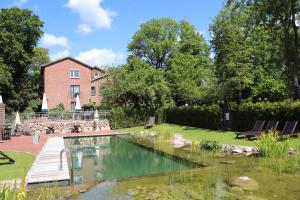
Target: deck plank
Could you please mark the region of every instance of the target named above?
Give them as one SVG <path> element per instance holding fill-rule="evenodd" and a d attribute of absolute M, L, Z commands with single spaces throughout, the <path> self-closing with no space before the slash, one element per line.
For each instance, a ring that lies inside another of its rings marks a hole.
<path fill-rule="evenodd" d="M 33 184 L 46 182 L 61 181 L 70 180 L 70 177 L 66 154 L 64 153 L 62 157 L 63 167 L 61 171 L 59 170 L 60 160 L 60 152 L 64 147 L 65 149 L 63 137 L 49 137 L 43 148 L 37 157 L 31 168 L 28 173 L 26 179 L 26 184 Z"/>

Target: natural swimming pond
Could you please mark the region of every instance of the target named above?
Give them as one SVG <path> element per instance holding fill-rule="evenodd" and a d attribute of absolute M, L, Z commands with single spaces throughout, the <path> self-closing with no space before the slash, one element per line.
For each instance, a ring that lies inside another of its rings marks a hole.
<path fill-rule="evenodd" d="M 194 164 L 184 160 L 176 159 L 169 155 L 163 155 L 160 152 L 144 148 L 128 141 L 126 137 L 114 136 L 104 136 L 100 137 L 86 137 L 65 139 L 66 146 L 69 148 L 71 153 L 69 159 L 69 168 L 72 169 L 73 184 L 79 184 L 107 180 L 116 180 L 125 179 L 133 177 L 138 177 L 169 173 L 170 172 L 182 170 L 194 167 Z"/>
<path fill-rule="evenodd" d="M 202 151 L 193 147 L 179 149 L 175 149 L 170 145 L 166 143 L 156 144 L 156 143 L 138 140 L 137 143 L 143 143 L 171 154 L 186 158 L 194 162 L 203 162 L 207 163 L 207 167 L 198 167 L 194 168 L 186 162 L 173 161 L 172 157 L 164 156 L 131 143 L 114 137 L 96 137 L 94 138 L 79 138 L 66 140 L 66 145 L 72 148 L 72 164 L 74 167 L 74 183 L 78 184 L 93 181 L 105 181 L 98 184 L 88 192 L 79 196 L 78 199 L 107 199 L 111 200 L 140 199 L 198 199 L 206 200 L 215 199 L 219 200 L 223 199 L 270 200 L 294 200 L 300 199 L 300 172 L 288 173 L 279 172 L 268 167 L 268 160 L 262 158 L 252 157 L 226 156 L 212 152 Z M 255 181 L 243 189 L 232 184 L 237 177 L 249 177 Z"/>

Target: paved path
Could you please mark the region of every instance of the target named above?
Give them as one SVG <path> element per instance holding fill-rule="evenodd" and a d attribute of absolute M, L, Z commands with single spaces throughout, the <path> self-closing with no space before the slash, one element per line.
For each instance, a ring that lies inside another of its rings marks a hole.
<path fill-rule="evenodd" d="M 3 143 L 0 143 L 0 150 L 5 151 L 17 151 L 31 153 L 37 155 L 38 155 L 41 150 L 43 147 L 48 137 L 54 137 L 61 136 L 59 137 L 72 136 L 83 136 L 92 135 L 90 136 L 96 135 L 109 134 L 113 134 L 113 131 L 88 131 L 90 132 L 78 133 L 61 133 L 48 135 L 44 134 L 41 134 L 40 140 L 40 144 L 33 144 L 33 136 L 14 136 L 9 140 L 4 140 Z"/>
<path fill-rule="evenodd" d="M 62 158 L 63 162 L 63 169 L 59 171 L 60 159 L 60 152 L 64 147 L 65 149 L 64 143 L 64 139 L 61 137 L 49 137 L 43 148 L 37 157 L 26 177 L 26 184 L 38 183 L 47 182 L 58 181 L 69 180 L 70 178 L 69 170 L 68 166 L 66 153 L 64 153 Z"/>

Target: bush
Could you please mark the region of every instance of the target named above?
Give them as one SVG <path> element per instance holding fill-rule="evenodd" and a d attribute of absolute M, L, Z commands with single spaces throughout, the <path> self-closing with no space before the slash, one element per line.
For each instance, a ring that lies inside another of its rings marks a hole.
<path fill-rule="evenodd" d="M 218 105 L 214 105 L 208 106 L 202 105 L 204 106 L 191 106 L 173 107 L 167 110 L 166 113 L 166 122 L 168 123 L 177 124 L 196 127 L 211 129 L 220 129 L 222 126 L 222 115 L 220 107 Z"/>
<path fill-rule="evenodd" d="M 231 130 L 235 131 L 239 131 L 250 130 L 253 126 L 256 120 L 260 119 L 268 121 L 269 120 L 276 120 L 280 121 L 278 129 L 282 129 L 284 125 L 285 121 L 300 121 L 300 101 L 287 100 L 282 102 L 263 102 L 253 103 L 251 102 L 239 104 L 235 103 L 229 103 L 230 115 L 230 126 Z M 202 106 L 172 107 L 166 111 L 166 122 L 175 124 L 211 129 L 219 129 L 223 128 L 222 119 L 222 111 L 219 105 L 212 105 L 208 106 L 204 105 Z"/>
<path fill-rule="evenodd" d="M 200 146 L 202 149 L 215 151 L 221 148 L 221 147 L 217 141 L 203 140 L 200 142 Z"/>
<path fill-rule="evenodd" d="M 299 147 L 294 153 L 294 154 L 289 155 L 289 145 L 287 140 L 283 141 L 280 141 L 278 136 L 278 132 L 274 132 L 272 131 L 267 134 L 262 134 L 258 139 L 256 142 L 256 145 L 261 155 L 262 156 L 266 158 L 263 160 L 263 164 L 267 167 L 275 170 L 279 172 L 292 173 L 296 173 L 294 172 L 299 171 L 300 163 L 300 156 Z"/>
<path fill-rule="evenodd" d="M 138 111 L 138 110 L 120 107 L 113 107 L 110 112 L 110 125 L 112 129 L 127 128 L 146 125 L 145 124 L 145 123 L 148 117 L 149 119 L 149 116 L 146 111 L 145 113 L 143 110 Z"/>

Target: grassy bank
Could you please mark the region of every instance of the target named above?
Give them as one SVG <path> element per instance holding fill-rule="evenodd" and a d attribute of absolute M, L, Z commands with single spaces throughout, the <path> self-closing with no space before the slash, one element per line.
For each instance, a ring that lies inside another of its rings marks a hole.
<path fill-rule="evenodd" d="M 208 140 L 212 140 L 217 141 L 222 144 L 244 145 L 247 146 L 255 146 L 255 140 L 236 139 L 235 136 L 235 132 L 227 131 L 210 130 L 192 127 L 169 124 L 164 123 L 164 124 L 155 125 L 155 126 L 150 129 L 144 129 L 144 127 L 136 127 L 132 128 L 122 129 L 122 131 L 127 132 L 137 132 L 145 130 L 156 131 L 163 129 L 168 130 L 167 132 L 176 133 L 180 134 L 184 136 L 184 138 L 195 141 Z M 298 143 L 299 145 L 300 143 L 300 137 L 296 138 L 288 138 L 289 146 L 294 147 L 296 147 Z"/>
<path fill-rule="evenodd" d="M 8 164 L 8 161 L 5 159 L 0 159 L 0 180 L 9 180 L 14 179 L 21 178 L 25 176 L 32 165 L 35 159 L 35 155 L 26 153 L 18 152 L 7 151 L 3 153 L 5 153 L 16 161 L 14 164 Z"/>

